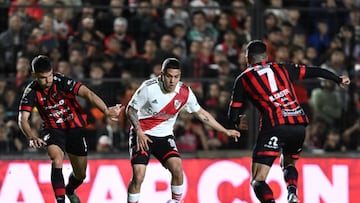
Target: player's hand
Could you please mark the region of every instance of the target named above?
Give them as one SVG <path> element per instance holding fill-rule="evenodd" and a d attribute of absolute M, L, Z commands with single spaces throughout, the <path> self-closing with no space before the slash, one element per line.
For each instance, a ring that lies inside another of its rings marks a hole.
<path fill-rule="evenodd" d="M 43 140 L 41 138 L 35 137 L 37 138 L 33 138 L 29 139 L 29 147 L 32 148 L 39 148 L 45 146 L 46 146 L 47 143 Z"/>
<path fill-rule="evenodd" d="M 240 132 L 236 130 L 231 129 L 227 129 L 226 134 L 227 136 L 232 137 L 235 139 L 235 142 L 238 142 L 238 138 L 240 137 Z"/>
<path fill-rule="evenodd" d="M 121 104 L 117 104 L 114 106 L 110 107 L 105 110 L 105 112 L 106 116 L 110 118 L 110 119 L 114 121 L 118 121 L 120 113 L 124 108 Z"/>
<path fill-rule="evenodd" d="M 350 80 L 348 76 L 340 76 L 340 77 L 342 80 L 339 85 L 341 85 L 339 86 L 343 88 L 350 84 Z"/>
<path fill-rule="evenodd" d="M 145 151 L 149 150 L 149 146 L 148 143 L 152 143 L 153 141 L 146 135 L 142 132 L 141 133 L 137 132 L 137 150 L 140 151 Z"/>

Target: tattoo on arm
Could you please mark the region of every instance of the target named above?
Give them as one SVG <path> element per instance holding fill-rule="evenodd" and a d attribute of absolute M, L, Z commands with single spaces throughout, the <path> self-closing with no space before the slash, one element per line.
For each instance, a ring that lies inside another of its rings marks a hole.
<path fill-rule="evenodd" d="M 203 117 L 202 120 L 205 122 L 209 122 L 210 120 L 206 114 L 202 113 Z"/>
<path fill-rule="evenodd" d="M 129 107 L 127 114 L 128 114 L 128 117 L 131 123 L 135 129 L 139 129 L 140 128 L 140 124 L 137 113 L 137 110 L 132 107 Z"/>

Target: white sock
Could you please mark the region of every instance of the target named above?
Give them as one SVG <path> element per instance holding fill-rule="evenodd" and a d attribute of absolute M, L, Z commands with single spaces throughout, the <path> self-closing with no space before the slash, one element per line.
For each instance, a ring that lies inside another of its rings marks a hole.
<path fill-rule="evenodd" d="M 140 197 L 140 193 L 132 194 L 128 193 L 128 203 L 138 203 Z"/>
<path fill-rule="evenodd" d="M 179 200 L 180 201 L 182 197 L 184 189 L 184 185 L 180 185 L 174 186 L 176 185 L 171 185 L 172 197 L 172 199 L 177 200 Z"/>

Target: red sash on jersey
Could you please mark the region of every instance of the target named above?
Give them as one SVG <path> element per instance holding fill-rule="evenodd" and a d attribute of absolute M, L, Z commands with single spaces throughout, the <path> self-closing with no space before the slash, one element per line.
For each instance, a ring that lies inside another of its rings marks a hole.
<path fill-rule="evenodd" d="M 148 118 L 142 119 L 140 121 L 140 125 L 143 131 L 149 130 L 160 124 L 165 121 L 166 121 L 171 117 L 178 113 L 180 110 L 185 104 L 186 103 L 189 96 L 189 90 L 187 86 L 186 85 L 182 85 L 178 94 L 176 94 L 172 100 L 162 109 L 158 112 L 159 113 Z"/>

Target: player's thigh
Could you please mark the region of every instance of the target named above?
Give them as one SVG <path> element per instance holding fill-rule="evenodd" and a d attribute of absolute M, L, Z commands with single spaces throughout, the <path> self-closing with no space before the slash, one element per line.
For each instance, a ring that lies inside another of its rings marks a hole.
<path fill-rule="evenodd" d="M 171 157 L 167 159 L 164 165 L 171 173 L 181 174 L 183 169 L 182 168 L 182 161 L 180 157 Z"/>
<path fill-rule="evenodd" d="M 288 166 L 291 165 L 295 165 L 297 159 L 295 159 L 291 156 L 293 155 L 286 155 L 282 154 L 280 158 L 280 165 L 283 169 Z"/>
<path fill-rule="evenodd" d="M 256 180 L 257 181 L 265 181 L 267 177 L 271 167 L 265 164 L 257 163 L 253 162 L 252 165 L 252 181 Z"/>
<path fill-rule="evenodd" d="M 52 144 L 48 146 L 47 147 L 47 153 L 52 162 L 52 166 L 56 168 L 62 168 L 64 156 L 64 153 L 61 148 L 57 145 Z"/>
<path fill-rule="evenodd" d="M 73 172 L 76 178 L 80 179 L 84 179 L 86 175 L 87 161 L 87 156 L 82 156 L 74 155 L 70 153 L 68 153 L 68 156 L 72 166 Z"/>
<path fill-rule="evenodd" d="M 179 163 L 180 157 L 180 154 L 177 148 L 175 141 L 174 136 L 170 135 L 169 136 L 163 137 L 152 137 L 150 138 L 154 141 L 151 145 L 151 150 L 153 155 L 166 167 L 166 163 L 169 159 L 174 157 L 179 158 L 179 159 L 175 159 L 174 163 Z"/>
<path fill-rule="evenodd" d="M 46 146 L 45 147 L 47 151 L 47 153 L 49 157 L 52 161 L 53 166 L 57 168 L 61 168 L 63 163 L 66 139 L 65 132 L 61 130 L 55 129 L 43 129 L 40 133 L 40 138 L 41 138 L 46 142 Z"/>
<path fill-rule="evenodd" d="M 85 137 L 85 129 L 81 128 L 76 128 L 74 129 L 69 129 L 67 130 L 66 139 L 66 151 L 69 155 L 70 154 L 78 156 L 87 156 L 88 149 L 88 145 L 86 140 Z"/>
<path fill-rule="evenodd" d="M 273 128 L 269 129 L 260 131 L 255 145 L 253 151 L 253 156 L 252 154 L 253 162 L 253 163 L 257 163 L 266 165 L 271 167 L 276 158 L 280 155 L 281 151 L 281 147 L 279 143 L 280 137 L 280 133 L 276 128 Z"/>
<path fill-rule="evenodd" d="M 85 138 L 85 133 L 84 129 L 80 128 L 77 128 L 73 129 L 68 129 L 67 132 L 66 137 L 67 135 L 66 144 L 66 151 L 70 160 L 73 170 L 73 172 L 76 178 L 80 179 L 84 179 L 86 175 L 87 161 L 87 153 L 88 147 L 87 142 Z"/>
<path fill-rule="evenodd" d="M 147 165 L 143 164 L 132 164 L 132 167 L 133 181 L 138 182 L 143 182 L 145 176 Z"/>
<path fill-rule="evenodd" d="M 132 131 L 130 132 L 129 141 L 129 152 L 131 159 L 131 163 L 132 165 L 139 164 L 144 165 L 146 166 L 149 162 L 151 152 L 152 144 L 153 143 L 149 143 L 149 150 L 138 150 L 137 147 L 137 139 L 136 135 L 134 131 Z"/>
<path fill-rule="evenodd" d="M 298 159 L 302 150 L 303 145 L 305 137 L 305 126 L 301 125 L 285 125 L 287 126 L 282 126 L 283 134 L 281 139 L 282 141 L 282 152 L 286 161 L 291 161 L 291 159 L 295 159 L 294 160 Z"/>
<path fill-rule="evenodd" d="M 56 153 L 56 152 L 59 147 L 63 154 L 65 152 L 66 138 L 66 134 L 64 130 L 56 129 L 50 129 L 46 128 L 41 131 L 39 136 L 40 136 L 41 140 L 42 138 L 46 143 L 45 149 L 46 147 L 48 151 L 49 150 L 49 146 L 58 146 L 56 147 L 52 147 L 54 152 Z M 52 155 L 53 153 L 50 152 Z M 50 153 L 49 156 L 51 157 Z M 49 153 L 49 151 L 47 152 Z"/>

